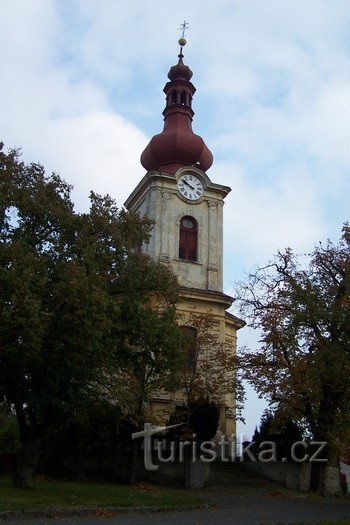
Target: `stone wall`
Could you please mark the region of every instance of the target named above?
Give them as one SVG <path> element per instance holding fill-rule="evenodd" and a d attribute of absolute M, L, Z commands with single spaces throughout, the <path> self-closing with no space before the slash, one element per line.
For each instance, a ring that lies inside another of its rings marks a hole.
<path fill-rule="evenodd" d="M 256 473 L 269 480 L 279 483 L 292 490 L 308 491 L 310 487 L 311 471 L 311 463 L 277 462 L 271 463 L 253 462 L 244 463 L 248 469 Z"/>

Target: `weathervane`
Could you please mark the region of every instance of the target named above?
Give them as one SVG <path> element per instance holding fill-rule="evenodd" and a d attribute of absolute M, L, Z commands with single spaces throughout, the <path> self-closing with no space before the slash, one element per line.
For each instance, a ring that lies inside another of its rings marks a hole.
<path fill-rule="evenodd" d="M 184 21 L 180 26 L 179 30 L 181 31 L 181 36 L 178 42 L 180 46 L 180 53 L 179 58 L 181 58 L 183 57 L 182 52 L 183 46 L 185 46 L 187 42 L 185 38 L 185 33 L 188 28 L 189 30 L 189 23 L 184 20 Z"/>

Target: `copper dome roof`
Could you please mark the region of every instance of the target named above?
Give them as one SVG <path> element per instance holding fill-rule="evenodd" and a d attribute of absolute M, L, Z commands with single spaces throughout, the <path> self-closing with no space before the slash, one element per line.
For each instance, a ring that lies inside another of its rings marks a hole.
<path fill-rule="evenodd" d="M 192 109 L 192 99 L 196 89 L 190 81 L 193 74 L 189 67 L 183 63 L 183 56 L 180 52 L 178 63 L 170 69 L 168 76 L 170 80 L 163 89 L 166 95 L 166 106 L 163 112 L 164 118 L 164 128 L 162 132 L 154 136 L 141 155 L 141 163 L 145 169 L 149 171 L 156 170 L 174 174 L 179 167 L 194 165 L 207 172 L 213 162 L 213 156 L 201 137 L 192 132 L 192 121 L 194 113 Z"/>

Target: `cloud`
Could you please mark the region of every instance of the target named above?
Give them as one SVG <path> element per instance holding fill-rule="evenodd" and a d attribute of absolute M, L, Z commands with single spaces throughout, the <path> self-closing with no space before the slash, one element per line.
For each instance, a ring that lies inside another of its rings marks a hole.
<path fill-rule="evenodd" d="M 30 5 L 23 3 L 19 11 L 18 4 L 7 3 L 4 15 L 7 19 L 0 40 L 4 51 L 0 95 L 4 105 L 0 118 L 2 137 L 8 147 L 23 147 L 25 161 L 41 161 L 49 171 L 59 171 L 64 179 L 75 186 L 74 198 L 79 208 L 87 207 L 90 189 L 104 194 L 108 192 L 118 198 L 119 204 L 123 203 L 132 186 L 136 185 L 143 173 L 139 160 L 140 153 L 147 143 L 146 135 L 131 122 L 117 113 L 113 113 L 108 106 L 103 89 L 88 78 L 76 79 L 73 66 L 62 63 L 56 64 L 57 43 L 60 39 L 59 23 L 53 2 L 36 1 Z M 16 25 L 16 33 L 12 30 Z"/>
<path fill-rule="evenodd" d="M 164 100 L 162 88 L 166 80 L 166 71 L 176 58 L 176 42 L 179 11 L 190 21 L 189 44 L 185 49 L 186 59 L 194 70 L 194 82 L 198 88 L 194 103 L 196 113 L 194 126 L 214 152 L 215 162 L 209 173 L 213 181 L 231 185 L 233 189 L 225 207 L 225 257 L 231 274 L 272 255 L 278 249 L 290 244 L 297 250 L 310 250 L 316 240 L 338 234 L 342 221 L 346 219 L 349 188 L 350 92 L 349 53 L 345 5 L 332 5 L 325 1 L 276 1 L 219 2 L 180 1 L 177 12 L 157 0 L 148 3 L 105 0 L 96 10 L 96 0 L 64 2 L 45 0 L 11 2 L 5 0 L 2 14 L 3 24 L 0 42 L 4 50 L 0 93 L 3 105 L 0 121 L 5 144 L 22 146 L 27 160 L 41 161 L 76 186 L 74 197 L 79 205 L 85 205 L 88 191 L 111 192 L 121 203 L 144 173 L 138 159 L 149 137 L 161 129 Z"/>
<path fill-rule="evenodd" d="M 3 0 L 1 4 L 2 24 L 0 38 L 2 65 L 0 72 L 0 94 L 2 105 L 0 115 L 1 139 L 9 146 L 23 146 L 25 161 L 41 161 L 50 170 L 56 170 L 75 187 L 74 198 L 79 208 L 86 207 L 89 189 L 114 195 L 120 205 L 144 174 L 138 159 L 149 138 L 161 129 L 166 73 L 176 60 L 179 14 L 191 22 L 184 59 L 194 71 L 193 81 L 198 90 L 194 99 L 194 130 L 201 134 L 214 154 L 215 162 L 208 175 L 215 182 L 229 185 L 234 188 L 225 205 L 225 280 L 228 284 L 255 265 L 265 263 L 278 249 L 290 245 L 297 251 L 310 251 L 317 240 L 339 237 L 342 222 L 348 218 L 348 196 L 350 192 L 350 108 L 350 68 L 347 3 L 324 0 L 253 0 L 239 1 L 179 0 L 176 7 L 158 0 L 125 2 L 121 0 L 74 0 L 67 2 L 56 0 Z"/>
<path fill-rule="evenodd" d="M 55 171 L 59 170 L 64 178 L 74 185 L 73 199 L 80 209 L 84 209 L 88 204 L 88 195 L 91 190 L 103 194 L 109 194 L 117 199 L 120 207 L 129 194 L 130 186 L 136 186 L 143 172 L 139 166 L 139 153 L 145 145 L 145 137 L 137 128 L 118 115 L 114 115 L 102 110 L 88 112 L 81 116 L 56 119 L 51 123 L 47 124 L 47 131 L 50 138 L 46 139 L 44 161 L 47 156 L 46 165 L 50 165 Z"/>
<path fill-rule="evenodd" d="M 205 2 L 179 0 L 177 11 L 159 0 L 128 2 L 104 0 L 97 10 L 95 0 L 56 1 L 52 0 L 16 1 L 5 0 L 2 5 L 2 29 L 0 43 L 3 50 L 0 89 L 2 104 L 0 119 L 3 139 L 8 146 L 22 146 L 26 160 L 40 161 L 75 185 L 74 198 L 80 206 L 86 205 L 88 191 L 110 192 L 121 203 L 144 174 L 139 162 L 139 156 L 151 135 L 161 131 L 164 102 L 163 87 L 168 69 L 176 60 L 179 11 L 190 21 L 189 42 L 185 50 L 185 59 L 194 71 L 193 81 L 198 89 L 194 101 L 194 129 L 202 135 L 214 154 L 215 162 L 209 173 L 211 180 L 234 187 L 225 207 L 225 275 L 229 283 L 242 270 L 270 257 L 278 249 L 290 244 L 297 250 L 310 250 L 318 239 L 337 236 L 348 213 L 347 196 L 350 190 L 350 111 L 348 103 L 350 92 L 350 71 L 346 4 L 336 6 L 324 0 L 294 0 L 261 2 L 257 0 Z"/>

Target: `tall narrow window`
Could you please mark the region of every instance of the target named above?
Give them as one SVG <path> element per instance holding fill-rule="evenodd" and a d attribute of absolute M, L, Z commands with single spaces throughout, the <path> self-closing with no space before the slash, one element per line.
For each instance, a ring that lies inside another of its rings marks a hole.
<path fill-rule="evenodd" d="M 191 373 L 195 372 L 197 364 L 197 346 L 196 344 L 197 332 L 195 328 L 187 326 L 181 326 L 180 329 L 183 337 L 182 342 L 182 348 L 184 355 L 184 365 L 186 372 Z"/>
<path fill-rule="evenodd" d="M 176 104 L 177 102 L 177 93 L 175 89 L 172 92 L 172 104 Z"/>
<path fill-rule="evenodd" d="M 179 258 L 185 260 L 196 261 L 197 259 L 198 230 L 198 225 L 196 220 L 192 217 L 188 216 L 183 216 L 180 223 L 179 248 Z"/>

